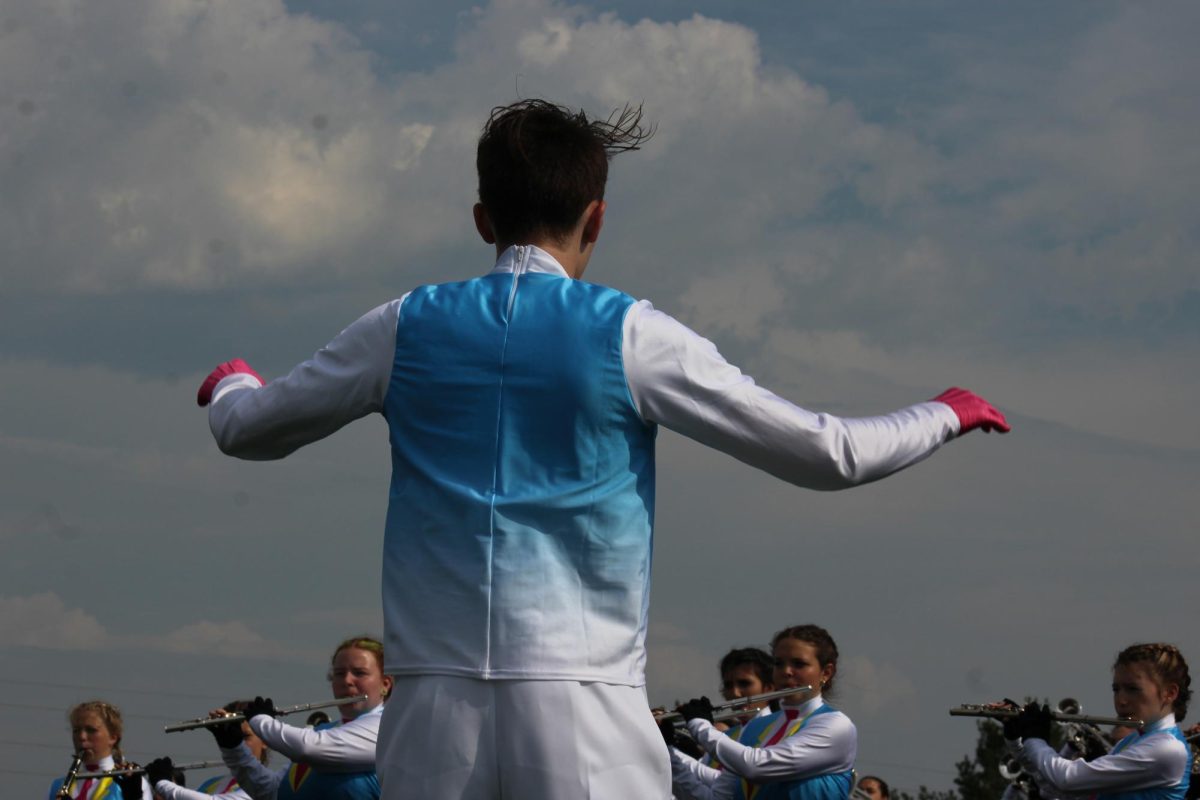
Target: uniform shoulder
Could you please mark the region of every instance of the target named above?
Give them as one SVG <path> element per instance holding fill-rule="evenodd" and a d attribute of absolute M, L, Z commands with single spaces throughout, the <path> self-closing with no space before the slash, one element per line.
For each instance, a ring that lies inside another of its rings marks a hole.
<path fill-rule="evenodd" d="M 810 721 L 810 724 L 822 727 L 834 732 L 856 734 L 856 727 L 851 719 L 844 713 L 837 709 L 831 708 L 827 711 L 814 715 Z"/>

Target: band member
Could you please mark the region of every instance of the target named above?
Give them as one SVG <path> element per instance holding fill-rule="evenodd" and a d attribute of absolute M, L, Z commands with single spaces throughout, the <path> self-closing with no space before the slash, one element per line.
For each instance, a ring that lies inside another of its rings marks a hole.
<path fill-rule="evenodd" d="M 366 314 L 286 377 L 268 384 L 242 359 L 217 366 L 197 394 L 221 451 L 246 459 L 279 459 L 369 413 L 382 413 L 388 421 L 393 470 L 383 556 L 384 606 L 389 663 L 401 703 L 390 703 L 380 734 L 380 772 L 387 796 L 451 798 L 498 790 L 502 798 L 576 797 L 581 783 L 604 797 L 663 798 L 670 784 L 666 758 L 647 710 L 644 671 L 654 498 L 654 440 L 660 424 L 800 486 L 835 490 L 873 481 L 922 460 L 944 443 L 975 428 L 1008 430 L 1002 415 L 981 398 L 959 388 L 886 416 L 850 420 L 804 410 L 763 389 L 723 359 L 712 344 L 646 302 L 582 279 L 603 226 L 608 159 L 647 140 L 639 109 L 603 121 L 538 99 L 495 109 L 478 142 L 479 201 L 472 210 L 477 231 L 496 253 L 490 273 L 467 281 L 423 286 Z M 479 742 L 469 758 L 445 742 Z M 564 737 L 564 718 L 581 729 Z"/>
<path fill-rule="evenodd" d="M 882 779 L 875 776 L 865 776 L 860 779 L 852 793 L 853 800 L 890 800 L 890 786 Z"/>
<path fill-rule="evenodd" d="M 166 800 L 250 800 L 250 795 L 241 789 L 234 775 L 212 777 L 200 784 L 196 790 L 187 789 L 175 780 L 176 774 L 183 774 L 175 769 L 171 759 L 164 757 L 155 760 L 146 765 L 146 775 L 157 797 Z M 263 765 L 268 764 L 270 751 L 264 742 L 253 732 L 248 722 L 237 723 L 242 742 Z M 214 711 L 212 716 L 218 717 L 226 713 L 244 713 L 250 705 L 250 701 L 240 700 L 228 703 L 219 711 Z M 237 745 L 230 737 L 222 740 Z M 229 731 L 221 731 L 223 736 Z"/>
<path fill-rule="evenodd" d="M 1189 670 L 1183 656 L 1174 645 L 1157 643 L 1133 645 L 1120 652 L 1112 669 L 1113 703 L 1118 716 L 1142 720 L 1143 727 L 1120 740 L 1109 754 L 1091 760 L 1062 758 L 1047 744 L 1053 717 L 1048 707 L 1030 702 L 1017 717 L 1004 721 L 1004 731 L 1010 749 L 1044 794 L 1093 794 L 1099 798 L 1182 800 L 1188 792 L 1191 763 L 1190 753 L 1177 722 L 1184 720 L 1191 695 Z"/>
<path fill-rule="evenodd" d="M 721 693 L 726 701 L 763 694 L 774 690 L 773 675 L 773 658 L 761 648 L 748 647 L 731 649 L 720 661 Z M 738 717 L 734 725 L 722 726 L 719 722 L 717 727 L 727 727 L 730 734 L 755 716 L 761 715 L 769 709 L 766 703 L 758 703 L 747 707 L 747 713 Z"/>
<path fill-rule="evenodd" d="M 104 701 L 94 700 L 81 703 L 73 707 L 69 714 L 74 752 L 82 758 L 81 773 L 90 773 L 111 771 L 126 765 L 120 746 L 123 734 L 123 720 L 118 708 Z M 77 800 L 152 800 L 149 785 L 141 774 L 120 776 L 76 779 L 63 791 L 63 778 L 58 778 L 52 784 L 47 798 L 67 797 Z"/>
<path fill-rule="evenodd" d="M 799 625 L 778 632 L 771 643 L 774 661 L 773 679 L 777 689 L 809 686 L 813 689 L 783 698 L 779 711 L 749 721 L 736 742 L 712 726 L 712 706 L 706 697 L 687 702 L 677 710 L 688 720 L 686 727 L 699 744 L 721 762 L 723 770 L 713 770 L 671 749 L 674 794 L 682 799 L 734 798 L 738 800 L 845 800 L 849 796 L 857 747 L 857 733 L 850 719 L 824 702 L 823 695 L 832 691 L 837 670 L 838 650 L 827 630 L 815 625 Z"/>
<path fill-rule="evenodd" d="M 720 660 L 719 671 L 721 678 L 721 694 L 726 701 L 749 697 L 773 691 L 773 661 L 771 655 L 757 647 L 733 648 Z M 720 762 L 711 756 L 707 756 L 687 735 L 676 731 L 674 719 L 660 721 L 660 729 L 668 725 L 670 730 L 663 730 L 664 738 L 674 742 L 674 746 L 687 756 L 701 760 L 714 769 L 720 769 Z M 754 717 L 769 714 L 773 710 L 766 701 L 746 706 L 745 712 L 728 722 L 715 722 L 714 726 L 736 740 L 744 725 Z M 652 710 L 656 716 L 666 712 L 664 708 Z"/>
<path fill-rule="evenodd" d="M 235 724 L 213 728 L 224 758 L 242 790 L 255 800 L 375 800 L 381 796 L 375 769 L 375 753 L 380 720 L 384 705 L 392 686 L 392 679 L 383 673 L 383 645 L 370 637 L 355 637 L 342 642 L 334 652 L 328 677 L 335 699 L 365 694 L 368 699 L 339 707 L 342 715 L 340 722 L 314 728 L 291 726 L 274 719 L 275 709 L 270 699 L 255 698 L 244 711 L 249 727 L 271 749 L 290 759 L 293 763 L 281 772 L 267 769 L 241 740 L 241 729 Z"/>

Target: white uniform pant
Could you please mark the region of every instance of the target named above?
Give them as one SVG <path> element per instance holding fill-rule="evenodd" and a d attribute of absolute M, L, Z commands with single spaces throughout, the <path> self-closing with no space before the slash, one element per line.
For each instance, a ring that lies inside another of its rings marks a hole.
<path fill-rule="evenodd" d="M 670 796 L 671 772 L 668 752 L 651 716 L 644 688 L 588 682 L 539 680 L 485 680 L 441 675 L 397 676 L 380 724 L 376 763 L 384 800 L 646 800 L 667 800 Z"/>

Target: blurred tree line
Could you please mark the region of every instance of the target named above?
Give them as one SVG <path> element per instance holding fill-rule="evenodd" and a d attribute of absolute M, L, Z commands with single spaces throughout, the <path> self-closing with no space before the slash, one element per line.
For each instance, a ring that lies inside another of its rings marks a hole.
<path fill-rule="evenodd" d="M 955 789 L 940 791 L 921 786 L 916 794 L 899 791 L 892 791 L 893 800 L 999 800 L 1009 784 L 1000 774 L 1000 766 L 1007 754 L 1002 725 L 992 720 L 983 720 L 977 723 L 978 735 L 973 756 L 964 756 L 956 765 Z M 1055 726 L 1050 744 L 1057 750 L 1063 744 L 1061 731 Z"/>

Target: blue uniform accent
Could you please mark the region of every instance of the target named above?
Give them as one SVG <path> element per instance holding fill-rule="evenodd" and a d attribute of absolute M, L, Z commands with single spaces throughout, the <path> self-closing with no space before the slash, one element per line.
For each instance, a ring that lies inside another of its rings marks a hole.
<path fill-rule="evenodd" d="M 1182 771 L 1181 780 L 1177 785 L 1168 787 L 1158 787 L 1125 792 L 1097 794 L 1097 800 L 1184 800 L 1190 784 L 1190 758 Z M 1151 731 L 1141 734 L 1135 732 L 1121 740 L 1112 750 L 1112 754 L 1116 754 L 1126 747 L 1139 741 L 1146 736 L 1165 732 L 1170 734 L 1188 748 L 1188 744 L 1179 727 L 1176 725 L 1168 728 Z"/>
<path fill-rule="evenodd" d="M 290 766 L 280 782 L 277 791 L 277 800 L 379 800 L 381 793 L 380 784 L 375 770 L 348 772 L 321 771 L 302 764 L 294 764 Z M 330 722 L 317 725 L 315 730 L 325 730 L 338 727 L 340 722 Z"/>
<path fill-rule="evenodd" d="M 752 784 L 755 788 L 753 795 L 754 800 L 846 800 L 849 796 L 853 779 L 853 770 L 841 772 L 810 776 L 799 780 Z M 751 747 L 762 738 L 762 733 L 785 713 L 780 711 L 765 717 L 756 718 L 747 723 L 739 739 L 740 743 Z M 826 713 L 831 713 L 836 710 L 826 704 L 822 704 L 806 718 L 796 735 L 816 716 Z M 747 800 L 743 790 L 745 783 L 741 783 L 736 794 L 737 800 Z"/>
<path fill-rule="evenodd" d="M 233 781 L 230 775 L 212 777 L 204 781 L 197 787 L 196 791 L 210 795 L 232 792 L 237 789 L 240 788 L 236 781 Z"/>
<path fill-rule="evenodd" d="M 387 672 L 401 674 L 439 673 L 479 678 L 544 678 L 642 685 L 652 539 L 655 426 L 642 422 L 629 393 L 622 360 L 622 323 L 634 299 L 620 292 L 553 274 L 519 270 L 528 248 L 516 248 L 518 271 L 413 290 L 400 309 L 394 365 L 383 410 L 390 429 L 393 470 L 385 537 L 383 575 Z"/>
<path fill-rule="evenodd" d="M 309 769 L 299 780 L 295 780 L 296 766 L 292 766 L 279 785 L 277 795 L 278 800 L 379 800 L 381 793 L 380 785 L 375 771 L 359 772 L 332 772 Z"/>
<path fill-rule="evenodd" d="M 123 800 L 123 794 L 115 782 L 110 778 L 98 779 L 101 784 L 90 800 Z M 63 782 L 63 778 L 57 778 L 52 783 L 48 795 L 48 800 L 55 800 Z M 81 788 L 86 779 L 76 780 L 73 788 L 76 792 Z"/>

